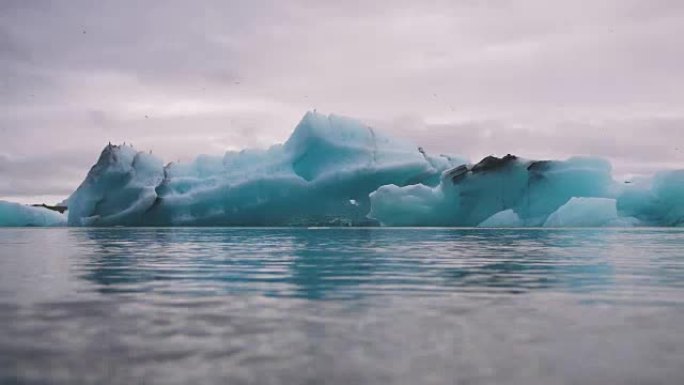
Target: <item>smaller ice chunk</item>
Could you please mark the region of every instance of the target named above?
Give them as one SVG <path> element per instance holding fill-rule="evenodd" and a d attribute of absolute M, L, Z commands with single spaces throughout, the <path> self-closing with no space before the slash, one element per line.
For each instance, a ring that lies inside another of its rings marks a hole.
<path fill-rule="evenodd" d="M 675 170 L 658 173 L 652 178 L 639 180 L 628 185 L 618 198 L 618 209 L 621 216 L 629 216 L 637 218 L 641 224 L 660 226 L 684 226 L 684 170 Z"/>
<path fill-rule="evenodd" d="M 370 194 L 371 208 L 367 218 L 378 220 L 384 226 L 421 226 L 428 222 L 433 226 L 440 226 L 449 225 L 451 218 L 451 213 L 455 210 L 454 203 L 446 199 L 441 185 L 433 188 L 420 184 L 401 187 L 394 185 L 385 185 Z"/>
<path fill-rule="evenodd" d="M 66 225 L 66 215 L 46 208 L 40 207 L 29 206 L 11 202 L 4 201 L 0 201 L 0 227 L 13 227 L 36 226 L 62 226 Z"/>
<path fill-rule="evenodd" d="M 518 227 L 522 227 L 524 224 L 518 215 L 511 209 L 498 212 L 479 224 L 478 227 L 485 228 L 495 228 Z"/>
<path fill-rule="evenodd" d="M 608 198 L 598 198 L 574 197 L 565 204 L 552 213 L 543 225 L 545 227 L 598 227 L 607 226 L 612 223 L 618 223 L 618 216 L 616 204 L 616 200 Z"/>
<path fill-rule="evenodd" d="M 668 226 L 684 226 L 684 170 L 676 170 L 657 174 L 654 181 L 653 191 L 659 204 L 659 208 L 660 224 Z"/>

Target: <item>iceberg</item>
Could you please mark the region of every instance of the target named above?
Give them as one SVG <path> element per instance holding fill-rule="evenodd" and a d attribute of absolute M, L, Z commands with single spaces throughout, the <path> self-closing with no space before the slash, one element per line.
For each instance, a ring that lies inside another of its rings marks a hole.
<path fill-rule="evenodd" d="M 617 202 L 617 209 L 621 216 L 638 218 L 644 225 L 659 226 L 684 226 L 684 170 L 676 170 L 658 173 L 653 178 L 638 181 L 625 187 Z"/>
<path fill-rule="evenodd" d="M 616 200 L 608 198 L 584 198 L 573 197 L 566 203 L 557 210 L 552 213 L 545 222 L 543 227 L 603 227 L 612 224 L 618 224 L 618 216 L 616 204 Z"/>
<path fill-rule="evenodd" d="M 509 154 L 501 158 L 490 156 L 475 164 L 465 164 L 443 172 L 439 186 L 383 186 L 371 194 L 371 209 L 370 216 L 384 225 L 392 226 L 409 224 L 415 226 L 426 226 L 430 225 L 495 227 L 542 226 L 551 214 L 573 197 L 612 197 L 616 184 L 612 181 L 610 164 L 604 160 L 589 158 L 572 158 L 565 161 L 530 161 Z M 421 208 L 408 213 L 404 203 L 408 199 L 413 199 L 413 206 Z"/>
<path fill-rule="evenodd" d="M 77 190 L 69 198 L 69 226 L 90 226 L 132 225 L 141 226 L 202 225 L 282 226 L 378 225 L 376 221 L 367 217 L 370 207 L 370 193 L 387 184 L 401 186 L 416 185 L 436 185 L 444 171 L 462 163 L 463 159 L 446 156 L 430 156 L 420 148 L 406 141 L 389 137 L 358 121 L 333 115 L 327 116 L 311 112 L 306 114 L 287 141 L 264 150 L 248 150 L 227 153 L 222 157 L 200 156 L 190 163 L 165 163 L 150 154 L 137 151 L 131 146 L 108 145 Z"/>
<path fill-rule="evenodd" d="M 66 215 L 49 209 L 44 207 L 29 206 L 11 202 L 4 201 L 0 201 L 0 227 L 30 227 L 37 226 L 41 227 L 48 226 L 64 226 L 68 223 Z"/>
<path fill-rule="evenodd" d="M 544 161 L 527 160 L 510 154 L 501 158 L 490 156 L 475 164 L 465 164 L 444 172 L 438 186 L 415 185 L 411 186 L 386 185 L 371 193 L 371 210 L 368 216 L 387 226 L 436 226 L 521 227 L 573 227 L 684 226 L 684 170 L 661 173 L 640 183 L 619 183 L 612 178 L 610 162 L 597 158 L 575 157 L 562 161 Z"/>
<path fill-rule="evenodd" d="M 107 145 L 78 188 L 64 203 L 68 208 L 68 216 L 46 210 L 3 202 L 0 206 L 0 225 L 34 225 L 107 226 L 441 226 L 498 227 L 684 226 L 684 170 L 669 171 L 625 183 L 615 181 L 609 161 L 588 157 L 573 157 L 566 160 L 530 160 L 509 154 L 503 157 L 489 156 L 474 164 L 459 157 L 432 155 L 412 143 L 391 137 L 354 119 L 308 112 L 286 142 L 269 148 L 227 152 L 222 156 L 201 155 L 187 163 L 167 163 L 150 153 L 139 151 L 129 145 Z"/>

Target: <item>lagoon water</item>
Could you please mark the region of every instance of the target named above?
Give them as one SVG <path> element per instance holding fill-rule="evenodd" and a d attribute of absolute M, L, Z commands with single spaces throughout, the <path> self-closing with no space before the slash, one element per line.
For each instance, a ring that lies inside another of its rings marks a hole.
<path fill-rule="evenodd" d="M 319 229 L 241 228 L 0 229 L 0 384 L 527 384 L 684 384 L 684 229 L 594 229 L 560 230 L 518 229 L 504 230 L 353 228 Z"/>

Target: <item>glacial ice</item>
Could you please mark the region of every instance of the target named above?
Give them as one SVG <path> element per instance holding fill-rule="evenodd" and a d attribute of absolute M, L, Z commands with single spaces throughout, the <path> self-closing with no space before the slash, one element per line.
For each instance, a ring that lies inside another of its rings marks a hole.
<path fill-rule="evenodd" d="M 651 181 L 633 184 L 619 183 L 612 178 L 610 164 L 603 159 L 576 157 L 563 161 L 532 161 L 508 155 L 502 158 L 488 157 L 474 165 L 462 165 L 444 172 L 439 185 L 431 187 L 423 185 L 403 186 L 386 185 L 371 193 L 371 209 L 369 216 L 386 226 L 433 226 L 525 227 L 662 226 L 684 226 L 684 171 L 675 171 L 658 174 Z"/>
<path fill-rule="evenodd" d="M 410 143 L 389 137 L 355 120 L 336 116 L 307 113 L 286 142 L 263 150 L 248 150 L 227 153 L 222 157 L 201 156 L 189 163 L 171 163 L 165 166 L 160 159 L 127 146 L 107 146 L 83 182 L 69 199 L 69 225 L 77 225 L 296 225 L 373 225 L 378 223 L 366 217 L 370 207 L 369 194 L 381 186 L 388 184 L 403 186 L 415 184 L 436 185 L 443 171 L 463 163 L 462 159 L 445 156 L 431 156 Z"/>
<path fill-rule="evenodd" d="M 0 201 L 0 227 L 18 227 L 37 226 L 41 227 L 46 226 L 62 226 L 66 225 L 66 215 L 46 208 L 29 206 L 11 202 L 4 201 Z"/>
<path fill-rule="evenodd" d="M 496 228 L 519 227 L 523 227 L 523 223 L 517 213 L 511 209 L 501 211 L 491 216 L 479 224 L 477 227 L 488 228 Z"/>
<path fill-rule="evenodd" d="M 65 201 L 68 205 L 68 226 L 165 226 L 188 225 L 281 226 L 468 226 L 493 227 L 684 226 L 684 170 L 670 171 L 625 183 L 613 180 L 610 162 L 598 158 L 576 157 L 565 160 L 527 160 L 510 154 L 500 158 L 490 156 L 473 165 L 463 159 L 444 155 L 432 156 L 411 143 L 388 136 L 355 120 L 332 115 L 328 116 L 310 112 L 306 114 L 285 143 L 261 150 L 231 151 L 222 156 L 201 155 L 191 162 L 166 164 L 159 158 L 125 145 L 108 145 L 76 191 Z M 2 202 L 0 206 L 0 225 L 51 225 L 65 223 L 62 214 Z"/>
<path fill-rule="evenodd" d="M 658 173 L 651 179 L 642 180 L 625 187 L 617 202 L 617 209 L 622 217 L 636 217 L 646 225 L 665 226 L 684 226 L 684 170 L 675 170 Z"/>
<path fill-rule="evenodd" d="M 610 174 L 610 164 L 600 159 L 584 158 L 572 158 L 566 161 L 529 161 L 510 155 L 501 158 L 489 157 L 474 165 L 462 165 L 444 172 L 439 186 L 411 186 L 407 187 L 383 186 L 371 194 L 371 209 L 370 216 L 385 225 L 405 225 L 422 226 L 436 224 L 450 226 L 542 226 L 549 215 L 573 197 L 610 197 L 615 187 Z M 422 207 L 419 211 L 407 212 L 404 202 L 409 197 L 414 198 L 414 207 Z"/>
<path fill-rule="evenodd" d="M 608 198 L 599 198 L 573 197 L 566 203 L 552 213 L 544 223 L 543 227 L 602 227 L 612 223 L 617 223 L 618 219 L 616 200 Z"/>

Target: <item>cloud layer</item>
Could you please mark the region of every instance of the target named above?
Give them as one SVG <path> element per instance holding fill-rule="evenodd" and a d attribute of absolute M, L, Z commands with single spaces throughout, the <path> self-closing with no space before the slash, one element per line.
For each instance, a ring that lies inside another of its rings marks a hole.
<path fill-rule="evenodd" d="M 187 159 L 198 153 L 218 154 L 230 149 L 267 145 L 284 140 L 305 110 L 313 109 L 359 117 L 386 130 L 411 139 L 432 151 L 464 155 L 475 159 L 483 155 L 513 153 L 529 157 L 565 157 L 576 153 L 610 157 L 621 174 L 650 172 L 662 168 L 684 167 L 684 45 L 684 3 L 678 0 L 660 1 L 615 0 L 601 1 L 486 0 L 440 1 L 205 1 L 200 5 L 186 1 L 93 1 L 4 0 L 0 10 L 0 197 L 26 201 L 63 197 L 76 187 L 106 142 L 130 142 L 142 149 L 150 149 L 168 160 Z"/>

